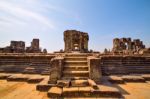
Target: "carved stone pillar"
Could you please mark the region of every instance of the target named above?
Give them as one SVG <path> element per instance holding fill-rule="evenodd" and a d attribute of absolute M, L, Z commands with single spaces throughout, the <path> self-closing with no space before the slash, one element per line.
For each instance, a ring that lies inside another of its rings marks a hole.
<path fill-rule="evenodd" d="M 100 58 L 97 58 L 93 56 L 89 56 L 91 57 L 88 57 L 88 63 L 89 71 L 89 75 L 90 79 L 94 80 L 95 82 L 99 83 L 102 76 L 100 65 Z"/>
<path fill-rule="evenodd" d="M 49 83 L 56 83 L 58 79 L 61 79 L 62 75 L 62 70 L 64 62 L 64 57 L 59 57 L 61 56 L 57 57 L 56 57 L 51 60 L 50 65 L 51 66 L 50 71 Z"/>

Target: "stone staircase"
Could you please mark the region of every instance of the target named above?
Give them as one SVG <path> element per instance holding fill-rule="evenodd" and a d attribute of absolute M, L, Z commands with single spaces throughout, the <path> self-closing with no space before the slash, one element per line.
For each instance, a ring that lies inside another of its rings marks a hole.
<path fill-rule="evenodd" d="M 65 57 L 63 71 L 63 75 L 62 79 L 83 79 L 83 78 L 85 79 L 89 77 L 89 68 L 87 64 L 87 55 L 85 54 L 67 54 Z"/>

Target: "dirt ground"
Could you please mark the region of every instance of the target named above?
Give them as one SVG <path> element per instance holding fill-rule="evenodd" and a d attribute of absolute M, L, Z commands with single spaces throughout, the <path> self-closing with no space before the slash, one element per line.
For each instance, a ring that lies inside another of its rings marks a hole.
<path fill-rule="evenodd" d="M 0 80 L 0 99 L 48 99 L 46 93 L 47 92 L 42 92 L 36 91 L 36 84 L 29 84 L 25 82 L 8 82 L 5 80 Z M 121 92 L 125 98 L 126 99 L 150 99 L 150 82 L 146 82 L 148 83 L 134 83 L 118 84 L 114 86 L 117 87 Z M 94 99 L 102 99 L 100 98 L 92 98 Z M 81 99 L 83 98 L 78 98 Z M 90 99 L 91 99 L 91 98 L 87 98 Z"/>

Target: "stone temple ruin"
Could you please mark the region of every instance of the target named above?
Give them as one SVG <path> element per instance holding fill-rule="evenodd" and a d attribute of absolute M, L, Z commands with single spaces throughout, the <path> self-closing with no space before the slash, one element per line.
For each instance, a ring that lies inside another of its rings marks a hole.
<path fill-rule="evenodd" d="M 144 75 L 146 74 L 150 74 L 150 50 L 143 45 L 143 42 L 138 39 L 132 41 L 131 38 L 125 38 L 119 39 L 117 38 L 113 40 L 113 47 L 109 54 L 99 53 L 93 53 L 88 50 L 88 45 L 89 37 L 87 33 L 74 30 L 68 30 L 64 32 L 64 41 L 65 45 L 64 52 L 52 53 L 41 53 L 39 46 L 39 39 L 33 39 L 30 47 L 25 48 L 25 43 L 21 41 L 17 42 L 11 42 L 11 46 L 1 49 L 0 58 L 0 72 L 7 73 L 35 74 L 48 75 L 49 79 L 42 80 L 37 78 L 32 79 L 34 81 L 40 83 L 35 87 L 39 91 L 46 92 L 48 97 L 52 98 L 69 97 L 104 97 L 123 98 L 122 93 L 116 88 L 110 86 L 114 83 L 137 82 L 144 82 L 150 79 L 150 75 Z M 4 75 L 0 77 L 0 78 L 12 80 L 18 81 L 17 80 L 23 79 L 23 77 L 13 77 Z M 27 78 L 25 81 L 30 82 L 31 78 Z M 141 76 L 132 76 L 135 74 Z M 115 77 L 111 75 L 120 75 Z M 146 55 L 144 53 L 146 49 Z M 140 53 L 141 50 L 143 53 Z"/>
<path fill-rule="evenodd" d="M 145 44 L 144 46 L 142 41 L 139 40 L 141 39 L 134 39 L 132 42 L 131 38 L 122 38 L 120 39 L 116 38 L 114 39 L 113 40 L 113 52 L 119 52 L 117 53 L 121 52 L 119 53 L 128 52 L 126 51 L 134 53 L 132 52 L 138 52 L 140 50 L 145 48 Z"/>
<path fill-rule="evenodd" d="M 64 32 L 64 36 L 65 48 L 65 52 L 79 51 L 80 52 L 88 52 L 88 43 L 89 37 L 87 33 L 82 32 L 74 30 L 68 30 Z"/>
<path fill-rule="evenodd" d="M 0 48 L 0 53 L 42 53 L 41 49 L 39 45 L 39 39 L 33 39 L 32 43 L 31 41 L 31 46 L 29 47 L 25 47 L 25 42 L 23 41 L 12 41 L 10 42 L 10 46 L 4 47 L 5 48 Z"/>

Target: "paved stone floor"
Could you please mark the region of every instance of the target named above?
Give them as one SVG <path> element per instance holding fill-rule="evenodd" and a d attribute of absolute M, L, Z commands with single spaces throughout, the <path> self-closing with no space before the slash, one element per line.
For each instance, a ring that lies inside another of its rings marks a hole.
<path fill-rule="evenodd" d="M 47 94 L 48 93 L 44 92 L 36 91 L 36 85 L 38 84 L 30 84 L 26 82 L 19 82 L 3 80 L 0 80 L 0 99 L 48 99 Z M 114 86 L 118 89 L 120 90 L 123 95 L 125 99 L 150 99 L 150 81 L 148 81 L 144 83 L 136 83 L 138 82 L 133 83 L 117 84 L 112 85 Z M 77 98 L 80 99 L 104 99 L 102 98 Z M 49 76 L 43 76 L 42 77 L 46 78 Z M 67 99 L 75 99 L 73 98 L 64 98 Z M 39 75 L 35 75 L 40 77 L 42 76 Z M 113 99 L 111 98 L 104 98 L 107 99 Z M 34 75 L 29 75 L 32 76 L 36 76 Z"/>

